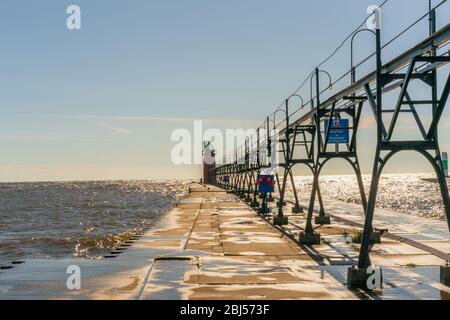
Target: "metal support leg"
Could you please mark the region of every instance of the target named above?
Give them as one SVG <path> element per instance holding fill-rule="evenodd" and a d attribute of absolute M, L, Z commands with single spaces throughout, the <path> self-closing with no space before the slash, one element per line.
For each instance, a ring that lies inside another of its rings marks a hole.
<path fill-rule="evenodd" d="M 305 231 L 300 233 L 299 240 L 299 244 L 310 245 L 315 245 L 320 244 L 320 234 L 315 233 L 312 223 L 312 219 L 314 210 L 315 199 L 317 191 L 318 181 L 318 176 L 315 171 L 311 195 L 309 205 L 306 224 Z"/>
<path fill-rule="evenodd" d="M 380 157 L 380 151 L 378 150 L 374 163 L 372 175 L 372 178 L 369 196 L 363 233 L 358 264 L 358 269 L 367 269 L 371 264 L 370 256 L 369 255 L 371 244 L 370 238 L 373 231 L 373 220 L 376 203 L 377 196 L 380 177 L 384 166 L 384 161 Z"/>
<path fill-rule="evenodd" d="M 243 193 L 244 177 L 244 176 L 241 172 L 239 175 L 239 185 L 237 194 L 241 199 L 242 197 Z"/>
<path fill-rule="evenodd" d="M 326 216 L 324 206 L 322 197 L 321 192 L 319 180 L 320 172 L 320 168 L 317 175 L 317 184 L 316 188 L 320 207 L 319 216 L 315 218 L 315 223 L 319 225 L 327 225 L 331 223 L 330 217 Z"/>
<path fill-rule="evenodd" d="M 367 200 L 365 192 L 364 185 L 362 177 L 362 175 L 358 159 L 356 159 L 352 166 L 353 166 L 357 180 L 358 185 L 360 193 L 362 205 L 363 206 L 364 214 L 366 213 L 367 205 Z"/>
<path fill-rule="evenodd" d="M 293 175 L 292 170 L 292 168 L 289 172 L 290 177 L 295 199 L 295 204 L 293 208 L 292 209 L 292 213 L 302 213 L 304 212 L 304 208 L 301 206 L 300 205 L 297 192 Z"/>
<path fill-rule="evenodd" d="M 250 203 L 252 200 L 251 195 L 253 183 L 252 184 L 253 173 L 249 173 L 247 174 L 248 178 L 247 191 L 246 202 Z"/>
<path fill-rule="evenodd" d="M 274 217 L 274 224 L 277 225 L 287 225 L 288 223 L 288 219 L 283 213 L 283 205 L 285 204 L 285 200 L 284 200 L 286 188 L 287 180 L 290 168 L 289 167 L 285 167 L 285 169 L 283 177 L 282 189 L 280 191 L 280 199 L 278 205 L 278 213 L 276 217 Z"/>
<path fill-rule="evenodd" d="M 349 159 L 347 159 L 352 165 L 353 169 L 354 167 L 355 174 L 357 178 L 358 186 L 360 191 L 360 195 L 364 214 L 366 214 L 367 210 L 367 200 L 366 196 L 360 168 L 358 159 L 357 156 L 355 162 L 353 162 Z M 370 241 L 372 244 L 376 244 L 381 243 L 381 233 L 372 229 L 371 235 L 370 237 Z"/>
<path fill-rule="evenodd" d="M 281 193 L 282 188 L 281 186 L 278 171 L 275 175 L 277 183 L 277 185 L 280 195 Z M 270 195 L 269 200 L 269 202 L 273 202 L 274 199 L 273 199 L 272 195 Z M 279 201 L 277 204 L 277 207 L 279 207 Z M 285 203 L 282 204 L 285 205 Z"/>
<path fill-rule="evenodd" d="M 313 186 L 312 195 L 314 192 L 314 196 L 311 196 L 311 200 L 314 200 L 313 202 L 310 202 L 310 206 L 308 213 L 311 211 L 311 214 L 308 214 L 307 228 L 310 223 L 312 228 L 312 220 L 314 209 L 315 202 L 315 194 L 317 193 L 318 198 L 319 202 L 320 211 L 319 212 L 319 216 L 315 218 L 315 223 L 322 225 L 331 224 L 330 218 L 325 215 L 324 205 L 321 193 L 320 185 L 319 180 L 321 170 L 326 161 L 323 164 L 319 164 L 317 168 L 313 170 L 314 179 L 313 182 Z M 313 204 L 311 208 L 311 203 Z"/>
<path fill-rule="evenodd" d="M 347 280 L 348 287 L 367 289 L 367 285 L 366 281 L 368 277 L 367 270 L 371 265 L 370 255 L 369 255 L 372 245 L 371 240 L 373 229 L 373 220 L 375 208 L 380 177 L 386 160 L 392 156 L 393 152 L 387 156 L 382 160 L 380 157 L 380 148 L 378 145 L 374 162 L 369 197 L 365 219 L 364 227 L 358 262 L 358 268 L 353 267 L 348 269 Z"/>
<path fill-rule="evenodd" d="M 259 208 L 259 213 L 263 215 L 267 215 L 269 213 L 268 202 L 268 198 L 267 193 L 263 193 L 262 196 L 262 205 L 260 209 Z"/>
<path fill-rule="evenodd" d="M 256 172 L 256 177 L 255 175 L 254 183 L 253 188 L 254 186 L 253 194 L 252 207 L 257 208 L 255 207 L 259 207 L 258 196 L 258 185 L 257 183 L 259 172 Z"/>
<path fill-rule="evenodd" d="M 312 220 L 314 209 L 315 199 L 317 191 L 317 177 L 318 176 L 314 175 L 312 188 L 310 200 L 309 205 L 305 230 L 305 233 L 310 234 L 314 233 L 314 229 L 312 224 Z"/>
<path fill-rule="evenodd" d="M 242 183 L 241 196 L 240 194 L 241 199 L 245 199 L 246 193 L 247 176 L 247 174 L 245 173 L 243 173 L 243 179 Z"/>

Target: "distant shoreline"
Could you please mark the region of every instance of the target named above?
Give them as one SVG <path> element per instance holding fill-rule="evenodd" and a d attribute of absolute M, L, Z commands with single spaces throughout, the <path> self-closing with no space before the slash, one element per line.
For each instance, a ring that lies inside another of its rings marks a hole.
<path fill-rule="evenodd" d="M 0 181 L 0 184 L 16 184 L 39 183 L 82 183 L 86 182 L 88 183 L 99 182 L 103 183 L 108 182 L 140 182 L 138 181 L 147 182 L 172 182 L 181 181 L 198 182 L 199 178 L 172 178 L 162 179 L 158 178 L 142 179 L 135 178 L 123 179 L 107 179 L 77 180 L 43 180 L 21 181 Z M 404 175 L 434 175 L 434 172 L 420 172 L 416 173 L 412 172 L 407 172 L 403 173 L 386 173 L 381 176 Z M 352 176 L 352 173 L 345 174 L 322 174 L 321 177 L 344 176 Z M 312 175 L 304 175 L 298 174 L 294 177 L 312 177 Z M 371 176 L 370 172 L 362 175 L 365 176 Z M 428 179 L 427 177 L 423 179 Z M 450 179 L 448 176 L 447 179 Z"/>

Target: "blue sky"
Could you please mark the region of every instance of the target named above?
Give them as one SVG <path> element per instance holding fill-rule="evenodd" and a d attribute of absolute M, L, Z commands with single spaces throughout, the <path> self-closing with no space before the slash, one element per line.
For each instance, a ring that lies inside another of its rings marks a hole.
<path fill-rule="evenodd" d="M 307 75 L 366 15 L 366 8 L 377 0 L 327 0 L 305 1 L 231 0 L 223 1 L 201 0 L 134 0 L 130 1 L 104 0 L 42 0 L 38 1 L 2 0 L 0 6 L 0 38 L 2 42 L 0 66 L 0 146 L 2 153 L 0 160 L 0 181 L 151 178 L 195 177 L 201 173 L 196 166 L 173 166 L 170 161 L 170 151 L 174 144 L 169 137 L 175 128 L 191 129 L 193 120 L 208 120 L 204 126 L 220 128 L 247 128 L 258 124 L 288 96 Z M 390 0 L 383 12 L 383 40 L 386 41 L 426 10 L 428 0 Z M 369 173 L 372 160 L 373 125 L 366 107 L 364 124 L 360 139 L 363 170 Z M 388 169 L 392 172 L 425 172 L 431 170 L 421 158 L 408 155 L 398 158 Z M 386 60 L 423 38 L 427 31 L 425 22 L 386 52 Z M 82 12 L 82 30 L 70 31 L 66 28 L 66 8 L 72 4 L 80 5 Z M 334 61 L 324 67 L 336 77 L 348 69 L 348 44 Z M 442 148 L 450 151 L 450 112 L 446 110 L 441 131 Z M 374 46 L 369 34 L 357 40 L 356 59 L 364 57 Z M 445 4 L 438 13 L 439 26 L 446 24 L 450 15 L 450 5 Z M 330 166 L 328 173 L 345 173 L 349 170 L 338 162 Z M 308 89 L 302 95 L 309 96 Z"/>

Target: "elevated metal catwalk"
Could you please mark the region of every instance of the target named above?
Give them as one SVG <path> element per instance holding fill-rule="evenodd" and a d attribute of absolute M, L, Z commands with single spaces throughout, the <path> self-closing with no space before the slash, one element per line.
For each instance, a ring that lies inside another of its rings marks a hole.
<path fill-rule="evenodd" d="M 314 180 L 308 210 L 306 227 L 300 235 L 299 242 L 308 245 L 320 244 L 320 235 L 315 233 L 312 222 L 315 202 L 318 196 L 320 212 L 315 221 L 316 224 L 329 224 L 330 220 L 325 211 L 320 191 L 319 180 L 321 171 L 331 159 L 344 159 L 351 165 L 357 178 L 365 220 L 361 246 L 357 268 L 349 269 L 348 279 L 349 285 L 365 288 L 366 270 L 371 266 L 370 255 L 371 244 L 380 241 L 380 236 L 373 231 L 373 219 L 380 176 L 389 160 L 396 154 L 402 151 L 415 151 L 423 155 L 433 167 L 438 179 L 448 225 L 450 231 L 450 204 L 448 187 L 445 178 L 438 138 L 438 127 L 450 93 L 450 74 L 446 67 L 443 72 L 444 80 L 442 92 L 438 93 L 438 70 L 450 62 L 449 52 L 440 52 L 450 41 L 450 23 L 436 31 L 436 15 L 434 9 L 429 12 L 429 36 L 422 41 L 385 64 L 382 61 L 381 29 L 374 30 L 376 50 L 376 70 L 356 81 L 352 69 L 352 83 L 322 102 L 321 100 L 320 79 L 322 73 L 329 75 L 326 71 L 316 68 L 310 79 L 315 81 L 316 97 L 310 101 L 311 107 L 307 112 L 302 101 L 302 110 L 306 111 L 303 115 L 289 114 L 290 99 L 299 95 L 294 95 L 285 100 L 285 109 L 277 110 L 274 115 L 274 127 L 277 112 L 284 112 L 285 118 L 276 141 L 270 130 L 270 118 L 266 119 L 264 126 L 258 129 L 257 144 L 252 151 L 247 141 L 241 155 L 236 151 L 234 161 L 217 167 L 215 171 L 218 184 L 230 189 L 251 203 L 253 207 L 258 207 L 256 178 L 259 173 L 270 168 L 273 163 L 274 142 L 280 143 L 282 159 L 279 164 L 282 169 L 280 173 L 276 172 L 277 184 L 280 195 L 274 223 L 280 225 L 287 224 L 288 220 L 283 211 L 288 180 L 291 181 L 295 199 L 294 213 L 302 212 L 295 187 L 292 169 L 297 164 L 307 165 L 313 174 Z M 363 106 L 368 104 L 376 122 L 377 140 L 369 194 L 367 200 L 362 180 L 356 142 Z M 330 143 L 330 136 L 333 130 L 331 122 L 336 119 L 348 119 L 349 126 L 345 128 L 351 133 L 350 142 L 343 146 Z M 417 127 L 417 132 L 408 132 L 410 138 L 406 140 L 395 140 L 395 133 L 398 126 L 398 119 L 404 114 L 411 114 Z M 416 99 L 410 84 L 415 80 L 419 80 L 426 84 L 429 91 L 429 99 Z M 390 108 L 383 103 L 384 96 L 388 93 L 392 94 L 398 91 L 395 105 Z M 431 115 L 430 125 L 426 128 L 424 118 L 416 109 L 428 108 Z M 223 176 L 230 176 L 230 181 L 226 185 L 222 181 Z M 250 161 L 252 153 L 256 153 L 257 163 Z M 262 129 L 265 143 L 261 143 L 261 133 Z M 391 115 L 389 122 L 382 115 Z M 325 127 L 325 119 L 329 125 Z"/>

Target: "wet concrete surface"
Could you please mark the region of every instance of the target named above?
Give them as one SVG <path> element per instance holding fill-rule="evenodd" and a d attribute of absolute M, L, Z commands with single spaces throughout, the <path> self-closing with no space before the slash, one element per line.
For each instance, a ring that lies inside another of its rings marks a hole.
<path fill-rule="evenodd" d="M 73 259 L 57 260 L 31 260 L 7 270 L 0 270 L 0 299 L 152 299 L 156 300 L 179 299 L 239 299 L 397 299 L 449 299 L 450 289 L 439 282 L 439 267 L 446 264 L 443 260 L 406 244 L 387 239 L 373 248 L 372 259 L 375 264 L 383 268 L 384 284 L 382 291 L 375 293 L 349 290 L 346 285 L 347 269 L 356 264 L 359 246 L 348 241 L 348 236 L 358 229 L 335 221 L 329 226 L 315 226 L 322 235 L 322 243 L 314 247 L 302 247 L 271 225 L 237 198 L 221 189 L 191 184 L 191 193 L 161 219 L 158 225 L 127 245 L 119 248 L 108 259 L 94 260 Z M 405 233 L 423 237 L 433 245 L 447 251 L 448 237 L 440 238 L 440 233 L 429 235 L 429 226 L 415 223 Z M 69 290 L 65 284 L 69 275 L 65 272 L 70 265 L 79 266 L 81 271 L 81 290 Z M 301 227 L 305 221 L 305 215 L 290 215 L 291 222 Z M 291 224 L 283 230 L 295 238 L 300 230 Z M 334 213 L 361 220 L 357 213 L 352 216 L 351 208 L 346 211 Z M 393 221 L 386 220 L 389 227 Z"/>

